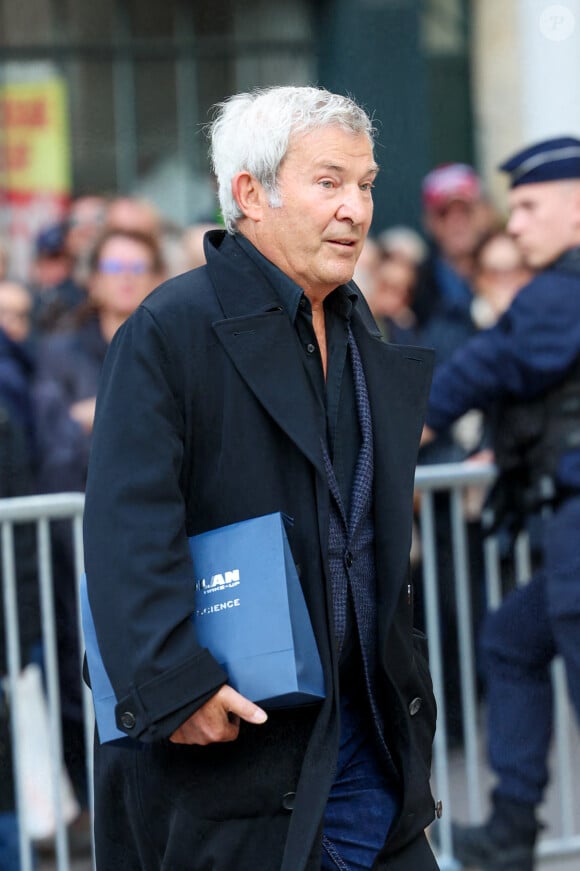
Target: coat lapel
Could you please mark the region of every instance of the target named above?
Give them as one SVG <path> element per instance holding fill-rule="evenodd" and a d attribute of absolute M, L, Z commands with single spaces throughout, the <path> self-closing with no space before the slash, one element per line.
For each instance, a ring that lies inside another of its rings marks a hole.
<path fill-rule="evenodd" d="M 381 616 L 379 627 L 382 643 L 400 592 L 393 579 L 405 577 L 410 552 L 411 534 L 409 520 L 412 510 L 415 464 L 431 379 L 434 352 L 426 349 L 388 345 L 372 333 L 364 322 L 364 310 L 362 320 L 358 311 L 351 324 L 364 368 L 372 414 L 374 438 L 375 532 L 377 547 L 377 588 L 378 604 Z"/>
<path fill-rule="evenodd" d="M 324 433 L 324 411 L 314 392 L 301 358 L 297 335 L 288 315 L 283 309 L 275 292 L 265 277 L 233 240 L 226 238 L 222 241 L 223 253 L 208 249 L 208 266 L 225 318 L 212 324 L 215 333 L 238 372 L 268 413 L 323 475 L 324 471 L 319 434 Z"/>

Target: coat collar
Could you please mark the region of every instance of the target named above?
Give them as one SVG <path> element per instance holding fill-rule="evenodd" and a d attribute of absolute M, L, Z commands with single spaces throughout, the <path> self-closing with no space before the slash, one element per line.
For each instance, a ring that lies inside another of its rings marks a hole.
<path fill-rule="evenodd" d="M 236 242 L 221 231 L 213 231 L 206 235 L 206 253 L 208 270 L 225 318 L 212 324 L 215 333 L 241 376 L 270 415 L 303 452 L 324 477 L 325 473 L 319 437 L 325 432 L 325 411 L 314 392 L 303 363 L 297 334 L 274 289 L 265 276 Z M 362 360 L 368 387 L 375 430 L 375 457 L 380 459 L 389 450 L 391 458 L 400 456 L 401 446 L 415 449 L 424 409 L 424 396 L 413 406 L 413 399 L 424 392 L 419 385 L 429 382 L 421 363 L 427 362 L 429 372 L 429 352 L 394 347 L 384 343 L 365 301 L 361 298 L 353 311 L 351 326 Z"/>
<path fill-rule="evenodd" d="M 241 376 L 269 414 L 323 475 L 324 471 L 319 435 L 324 432 L 324 410 L 315 395 L 300 355 L 301 351 L 296 332 L 275 291 L 265 276 L 236 242 L 218 230 L 206 236 L 207 267 L 225 318 L 212 323 L 213 330 Z"/>

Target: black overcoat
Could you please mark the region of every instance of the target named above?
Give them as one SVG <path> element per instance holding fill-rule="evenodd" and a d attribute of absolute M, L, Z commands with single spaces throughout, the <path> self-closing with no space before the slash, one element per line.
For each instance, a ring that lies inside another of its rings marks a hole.
<path fill-rule="evenodd" d="M 206 239 L 207 266 L 171 280 L 155 290 L 116 334 L 106 360 L 100 388 L 86 496 L 85 553 L 89 593 L 103 658 L 116 692 L 118 725 L 139 742 L 96 747 L 96 837 L 100 871 L 139 869 L 177 871 L 298 871 L 319 868 L 318 835 L 337 756 L 339 728 L 336 688 L 337 661 L 331 638 L 331 600 L 325 553 L 329 495 L 319 442 L 326 420 L 309 382 L 295 330 L 270 283 L 234 241 L 218 231 Z M 271 713 L 265 726 L 242 725 L 237 742 L 201 747 L 176 746 L 167 740 L 172 714 L 194 702 L 201 705 L 226 679 L 210 653 L 198 645 L 190 617 L 194 606 L 193 573 L 186 536 L 278 510 L 295 518 L 289 534 L 325 671 L 327 696 L 323 704 Z M 364 366 L 375 431 L 374 501 L 381 677 L 389 744 L 402 776 L 402 810 L 387 840 L 384 856 L 396 854 L 420 836 L 435 814 L 428 780 L 436 711 L 427 666 L 412 634 L 412 593 L 408 575 L 414 470 L 432 366 L 431 352 L 383 344 L 362 297 L 353 314 L 352 327 Z M 417 858 L 395 866 L 421 871 Z M 375 867 L 394 868 L 381 857 Z"/>

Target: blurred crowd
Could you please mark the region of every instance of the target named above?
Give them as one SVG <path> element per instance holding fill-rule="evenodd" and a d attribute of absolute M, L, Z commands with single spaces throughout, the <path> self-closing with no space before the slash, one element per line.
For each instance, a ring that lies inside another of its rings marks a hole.
<path fill-rule="evenodd" d="M 117 329 L 152 289 L 167 278 L 203 263 L 203 234 L 215 224 L 201 224 L 182 231 L 164 221 L 152 203 L 131 197 L 84 196 L 74 200 L 62 222 L 43 228 L 34 241 L 34 251 L 27 281 L 15 280 L 10 271 L 10 246 L 0 244 L 0 497 L 84 490 L 99 377 L 106 351 Z M 82 813 L 79 823 L 70 833 L 81 851 L 90 850 L 85 742 L 84 737 L 74 553 L 70 524 L 64 521 L 51 523 L 51 549 L 59 668 L 64 760 Z M 42 661 L 41 633 L 34 529 L 21 524 L 15 528 L 16 566 L 20 615 L 20 655 L 22 665 Z M 6 711 L 0 682 L 0 867 L 12 867 L 7 857 L 18 851 L 12 843 L 17 836 Z M 0 602 L 0 679 L 7 669 L 2 609 Z"/>
<path fill-rule="evenodd" d="M 99 374 L 108 346 L 118 328 L 150 291 L 164 279 L 203 264 L 203 235 L 216 224 L 206 223 L 182 229 L 166 222 L 151 202 L 127 196 L 111 198 L 94 195 L 75 198 L 61 223 L 44 228 L 37 236 L 27 282 L 13 280 L 10 271 L 10 250 L 0 243 L 0 496 L 84 490 Z M 493 209 L 473 168 L 460 163 L 437 167 L 422 180 L 423 232 L 407 226 L 389 226 L 368 239 L 354 275 L 386 341 L 433 347 L 441 364 L 478 329 L 492 325 L 529 277 L 515 243 L 503 229 L 501 216 Z M 65 758 L 80 805 L 87 807 L 87 797 L 73 552 L 68 526 L 53 525 L 52 546 Z M 473 455 L 487 458 L 486 421 L 475 413 L 423 449 L 421 463 L 457 461 Z M 452 587 L 448 503 L 442 495 L 437 504 L 437 539 L 445 654 L 453 653 L 455 612 Z M 473 540 L 473 580 L 478 583 L 479 522 L 478 507 L 466 506 Z M 31 617 L 21 638 L 23 663 L 27 661 L 41 632 L 37 620 Z M 456 677 L 449 668 L 449 727 L 459 735 Z M 36 586 L 34 560 L 21 560 L 18 567 L 20 591 Z M 10 796 L 0 796 L 0 813 L 10 807 Z M 0 638 L 0 674 L 4 672 L 4 639 Z M 415 570 L 420 571 L 420 547 L 416 548 Z M 20 547 L 31 556 L 31 547 L 20 541 Z"/>

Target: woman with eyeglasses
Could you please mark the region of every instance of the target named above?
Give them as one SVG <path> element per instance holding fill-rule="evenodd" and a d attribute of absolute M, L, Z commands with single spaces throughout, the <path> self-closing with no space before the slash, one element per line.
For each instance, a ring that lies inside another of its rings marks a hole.
<path fill-rule="evenodd" d="M 87 302 L 76 312 L 68 330 L 40 339 L 34 397 L 38 435 L 39 468 L 38 472 L 39 488 L 42 492 L 84 491 L 96 396 L 101 368 L 109 345 L 118 328 L 165 275 L 164 263 L 158 242 L 152 237 L 139 232 L 110 229 L 98 241 L 91 256 Z M 53 531 L 53 563 L 65 758 L 81 807 L 87 807 L 86 768 L 83 736 L 81 685 L 78 664 L 79 660 L 73 552 L 69 526 L 55 524 Z"/>

